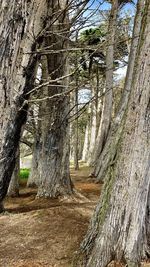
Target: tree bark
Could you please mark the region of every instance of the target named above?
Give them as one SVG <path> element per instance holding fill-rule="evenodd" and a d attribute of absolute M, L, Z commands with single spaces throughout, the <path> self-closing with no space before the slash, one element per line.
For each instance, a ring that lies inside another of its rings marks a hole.
<path fill-rule="evenodd" d="M 2 41 L 1 48 L 0 73 L 1 77 L 0 92 L 0 122 L 1 120 L 0 131 L 1 146 L 0 149 L 0 206 L 2 212 L 3 206 L 2 202 L 5 196 L 6 196 L 9 184 L 15 165 L 15 160 L 20 138 L 22 125 L 26 122 L 28 106 L 27 99 L 28 101 L 29 96 L 28 92 L 32 89 L 34 85 L 35 69 L 37 60 L 37 56 L 33 53 L 38 45 L 40 45 L 42 35 L 41 33 L 49 21 L 50 20 L 46 17 L 48 10 L 47 1 L 34 0 L 30 1 L 18 1 L 14 0 L 11 4 L 9 1 L 1 0 L 0 3 L 0 15 L 1 21 L 0 26 L 0 37 Z"/>
<path fill-rule="evenodd" d="M 8 190 L 7 195 L 10 197 L 18 197 L 19 195 L 19 182 L 20 166 L 20 153 L 19 148 L 16 155 L 15 167 L 11 178 L 11 179 Z"/>
<path fill-rule="evenodd" d="M 140 36 L 135 67 L 132 78 L 132 85 L 129 103 L 124 116 L 123 132 L 119 141 L 118 147 L 115 160 L 108 170 L 106 179 L 100 201 L 97 206 L 87 235 L 81 245 L 82 255 L 80 262 L 77 266 L 96 267 L 104 267 L 113 260 L 117 260 L 126 263 L 128 267 L 139 266 L 141 260 L 146 258 L 150 255 L 149 238 L 150 234 L 148 225 L 149 219 L 150 173 L 150 123 L 149 119 L 150 115 L 150 70 L 149 66 L 150 54 L 150 40 L 149 36 L 150 28 L 150 2 L 147 0 L 143 12 Z"/>
<path fill-rule="evenodd" d="M 122 131 L 122 122 L 129 98 L 131 88 L 133 72 L 134 68 L 139 38 L 141 24 L 142 18 L 142 14 L 144 7 L 144 1 L 140 0 L 139 1 L 137 5 L 137 10 L 134 25 L 133 33 L 132 38 L 131 49 L 129 57 L 129 62 L 126 77 L 125 83 L 124 90 L 120 103 L 117 114 L 113 122 L 112 123 L 106 143 L 101 153 L 97 158 L 95 164 L 93 172 L 94 176 L 97 177 L 97 181 L 101 181 L 104 179 L 107 169 L 111 163 L 113 163 L 116 153 L 116 152 Z"/>
<path fill-rule="evenodd" d="M 58 93 L 62 94 L 62 96 L 47 100 L 42 102 L 41 107 L 42 112 L 41 123 L 41 144 L 42 144 L 40 156 L 39 169 L 39 185 L 38 190 L 37 197 L 56 198 L 62 196 L 71 195 L 73 191 L 72 187 L 72 183 L 70 178 L 69 163 L 69 154 L 70 150 L 69 145 L 69 126 L 67 118 L 69 107 L 69 96 L 62 93 L 66 92 L 69 80 L 66 78 L 60 83 L 56 82 L 46 89 L 44 96 L 52 97 L 54 95 Z M 65 1 L 59 1 L 59 4 L 56 0 L 56 5 L 53 6 L 52 13 L 53 15 L 57 11 L 62 12 L 62 16 L 61 16 L 55 21 L 55 25 L 52 29 L 53 34 L 45 39 L 45 43 L 47 46 L 51 46 L 53 50 L 60 50 L 68 46 L 67 36 L 62 35 L 61 30 L 68 29 L 68 15 L 65 10 L 66 5 Z M 57 54 L 47 55 L 46 60 L 48 75 L 54 80 L 67 74 L 68 74 L 68 62 L 65 55 L 59 53 Z"/>
<path fill-rule="evenodd" d="M 74 166 L 75 170 L 79 170 L 79 163 L 78 159 L 79 155 L 79 139 L 78 124 L 78 79 L 76 76 L 76 82 L 75 97 L 75 112 L 76 116 L 74 128 Z"/>
<path fill-rule="evenodd" d="M 34 140 L 33 150 L 32 157 L 32 162 L 31 169 L 27 183 L 27 187 L 37 187 L 38 185 L 39 176 L 38 167 L 39 162 L 40 158 L 40 141 L 37 139 L 39 139 L 35 133 Z"/>
<path fill-rule="evenodd" d="M 97 100 L 96 95 L 97 87 L 96 89 L 94 85 L 92 87 L 92 97 L 94 97 L 94 101 L 92 101 L 91 106 L 91 119 L 90 132 L 89 145 L 88 158 L 87 162 L 89 166 L 90 166 L 93 159 L 93 156 L 95 145 L 97 133 Z"/>
<path fill-rule="evenodd" d="M 83 148 L 82 157 L 82 161 L 86 162 L 88 159 L 89 144 L 89 121 L 87 121 L 87 123 L 85 133 L 84 143 Z"/>
<path fill-rule="evenodd" d="M 113 97 L 112 93 L 113 85 L 113 79 L 114 59 L 114 55 L 115 37 L 117 25 L 117 16 L 118 12 L 119 4 L 118 0 L 116 0 L 112 2 L 112 6 L 110 15 L 108 33 L 107 38 L 107 42 L 106 63 L 106 84 L 105 93 L 103 101 L 103 105 L 99 131 L 99 138 L 97 148 L 96 150 L 94 162 L 96 162 L 101 153 L 106 142 L 110 126 L 112 114 L 112 109 Z"/>

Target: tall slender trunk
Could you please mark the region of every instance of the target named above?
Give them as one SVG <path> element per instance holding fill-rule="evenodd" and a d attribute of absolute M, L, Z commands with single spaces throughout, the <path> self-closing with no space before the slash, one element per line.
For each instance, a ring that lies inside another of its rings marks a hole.
<path fill-rule="evenodd" d="M 106 82 L 105 95 L 103 101 L 103 106 L 101 118 L 100 127 L 99 132 L 100 130 L 99 137 L 98 146 L 97 152 L 95 156 L 95 162 L 101 153 L 106 142 L 110 126 L 112 114 L 112 109 L 113 97 L 112 93 L 113 85 L 113 79 L 114 59 L 114 55 L 115 37 L 117 25 L 117 16 L 118 12 L 119 4 L 118 0 L 116 0 L 112 2 L 112 6 L 110 16 L 109 22 L 109 26 L 107 38 L 107 42 L 106 63 Z"/>
<path fill-rule="evenodd" d="M 92 101 L 91 106 L 91 119 L 90 132 L 89 145 L 88 158 L 87 162 L 90 166 L 93 159 L 93 154 L 95 146 L 97 131 L 97 102 L 96 95 L 97 87 L 96 89 L 94 85 L 92 87 L 92 97 L 94 97 L 94 101 Z"/>
<path fill-rule="evenodd" d="M 74 128 L 74 166 L 75 170 L 79 170 L 79 164 L 78 160 L 79 154 L 79 139 L 78 122 L 78 92 L 79 86 L 78 75 L 79 75 L 78 71 L 76 71 L 75 76 L 75 87 L 76 85 L 75 89 L 74 98 L 75 110 L 74 108 L 76 116 Z M 75 68 L 78 69 L 78 60 L 77 56 L 78 56 L 76 52 L 75 64 Z M 78 39 L 78 32 L 77 30 L 76 37 L 76 43 Z"/>
<path fill-rule="evenodd" d="M 85 163 L 88 159 L 89 143 L 89 121 L 87 121 L 87 123 L 85 131 L 84 143 L 83 147 L 82 156 L 82 161 L 85 161 Z"/>
<path fill-rule="evenodd" d="M 101 154 L 97 157 L 93 173 L 97 177 L 97 181 L 103 180 L 104 176 L 105 178 L 105 173 L 110 164 L 113 163 L 115 157 L 118 144 L 122 131 L 122 122 L 123 116 L 125 112 L 129 98 L 131 88 L 133 72 L 134 68 L 136 55 L 137 51 L 139 37 L 141 24 L 143 8 L 144 8 L 144 1 L 140 0 L 139 1 L 137 5 L 137 11 L 134 24 L 133 34 L 132 38 L 131 49 L 129 57 L 129 62 L 126 77 L 125 83 L 124 90 L 120 103 L 117 114 L 113 122 L 112 123 L 108 138 L 106 143 Z"/>
<path fill-rule="evenodd" d="M 1 81 L 0 88 L 0 118 L 1 122 L 0 129 L 0 137 L 1 141 L 0 154 L 0 207 L 2 212 L 3 206 L 2 202 L 7 193 L 9 184 L 15 165 L 15 160 L 20 138 L 22 125 L 26 122 L 28 106 L 27 101 L 29 97 L 28 92 L 33 88 L 34 84 L 35 69 L 37 60 L 37 56 L 32 53 L 40 43 L 41 39 L 40 35 L 42 30 L 45 28 L 45 23 L 49 23 L 49 19 L 44 17 L 47 13 L 48 9 L 46 0 L 42 4 L 40 0 L 33 0 L 29 2 L 19 1 L 14 0 L 13 3 L 3 0 L 1 0 L 0 15 L 1 20 L 0 27 L 0 37 L 2 41 L 1 47 L 0 70 Z M 32 38 L 33 34 L 34 30 L 34 38 Z"/>
<path fill-rule="evenodd" d="M 74 166 L 75 170 L 79 170 L 79 163 L 78 159 L 79 155 L 79 139 L 78 124 L 78 79 L 76 76 L 76 82 L 75 97 L 75 112 L 76 116 L 74 128 Z"/>
<path fill-rule="evenodd" d="M 80 263 L 76 266 L 99 267 L 104 267 L 113 260 L 117 260 L 126 263 L 128 267 L 136 267 L 140 265 L 140 261 L 147 258 L 150 253 L 149 238 L 150 234 L 149 229 L 149 214 L 150 174 L 150 124 L 149 120 L 150 114 L 150 70 L 149 66 L 150 54 L 150 40 L 149 36 L 150 28 L 150 2 L 147 0 L 143 11 L 142 22 L 136 64 L 133 72 L 130 98 L 126 112 L 123 119 L 123 131 L 119 142 L 115 160 L 108 170 L 106 179 L 100 201 L 97 206 L 87 235 L 82 244 L 81 249 L 83 254 Z"/>

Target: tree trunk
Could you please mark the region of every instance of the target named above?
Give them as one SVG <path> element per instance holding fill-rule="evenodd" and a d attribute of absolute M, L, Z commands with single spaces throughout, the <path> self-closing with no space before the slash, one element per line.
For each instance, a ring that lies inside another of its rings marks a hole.
<path fill-rule="evenodd" d="M 139 0 L 137 7 L 137 11 L 135 19 L 133 32 L 131 48 L 129 59 L 129 62 L 127 72 L 124 89 L 123 95 L 121 99 L 117 114 L 111 126 L 107 140 L 107 141 L 99 157 L 97 156 L 93 173 L 96 178 L 97 176 L 97 181 L 100 181 L 104 179 L 105 175 L 105 173 L 110 164 L 113 163 L 116 153 L 116 152 L 121 135 L 122 131 L 122 127 L 123 123 L 122 122 L 123 118 L 127 105 L 131 88 L 132 81 L 132 77 L 135 63 L 135 59 L 137 51 L 139 37 L 141 24 L 143 8 L 144 8 L 144 4 L 143 0 Z"/>
<path fill-rule="evenodd" d="M 7 195 L 11 197 L 18 197 L 19 195 L 19 182 L 20 166 L 20 155 L 19 148 L 16 155 L 16 158 L 15 166 L 11 179 L 8 190 Z"/>
<path fill-rule="evenodd" d="M 76 116 L 74 128 L 74 168 L 75 170 L 79 170 L 79 164 L 78 160 L 79 154 L 79 140 L 78 125 L 78 79 L 76 76 L 76 82 L 75 97 L 75 112 Z"/>
<path fill-rule="evenodd" d="M 94 162 L 96 162 L 97 158 L 99 157 L 106 142 L 110 126 L 112 114 L 112 108 L 113 98 L 112 94 L 113 84 L 113 79 L 114 59 L 114 53 L 115 37 L 117 25 L 117 17 L 119 5 L 118 0 L 116 0 L 112 2 L 111 15 L 110 13 L 109 26 L 107 40 L 106 64 L 106 84 L 105 93 L 103 101 L 102 115 L 101 115 L 99 139 Z"/>
<path fill-rule="evenodd" d="M 39 175 L 38 170 L 38 166 L 40 158 L 40 141 L 39 141 L 36 133 L 34 137 L 35 138 L 33 147 L 32 160 L 32 164 L 30 173 L 27 183 L 27 187 L 36 187 L 38 184 Z"/>
<path fill-rule="evenodd" d="M 87 123 L 85 133 L 84 143 L 83 148 L 82 157 L 82 161 L 86 162 L 88 159 L 89 144 L 89 121 L 87 121 Z"/>
<path fill-rule="evenodd" d="M 68 112 L 69 108 L 69 96 L 65 94 L 69 82 L 68 78 L 66 78 L 60 82 L 51 83 L 51 87 L 47 87 L 45 91 L 44 96 L 48 97 L 52 97 L 56 94 L 63 94 L 60 96 L 49 99 L 49 98 L 42 102 L 41 107 L 42 112 L 41 123 L 41 144 L 42 144 L 40 156 L 39 167 L 39 185 L 38 190 L 37 197 L 41 197 L 54 198 L 61 196 L 71 195 L 73 191 L 72 188 L 72 183 L 70 178 L 69 163 L 69 154 L 70 150 L 69 145 L 69 127 L 67 117 Z M 56 5 L 53 6 L 52 12 L 54 15 L 56 11 L 62 12 L 64 9 L 63 15 L 58 18 L 51 30 L 53 32 L 51 36 L 46 38 L 45 41 L 46 45 L 52 47 L 52 49 L 57 51 L 67 47 L 68 43 L 67 39 L 68 35 L 65 36 L 61 34 L 61 31 L 67 29 L 68 25 L 68 15 L 66 14 L 64 1 L 59 1 L 58 4 L 56 0 Z M 55 54 L 47 55 L 46 60 L 48 75 L 54 80 L 68 74 L 68 62 L 64 54 L 59 53 Z"/>
<path fill-rule="evenodd" d="M 61 196 L 70 195 L 72 192 L 72 184 L 70 179 L 69 164 L 69 138 L 68 134 L 69 128 L 66 121 L 62 122 L 64 120 L 64 116 L 67 114 L 66 109 L 69 105 L 69 98 L 65 96 L 55 100 L 51 102 L 51 105 L 46 104 L 45 110 L 45 114 L 49 114 L 50 116 L 48 120 L 42 118 L 42 123 L 41 121 L 42 127 L 42 145 L 39 164 L 39 184 L 37 196 L 40 197 L 46 197 L 55 198 Z M 51 89 L 51 93 L 54 94 L 58 92 L 55 87 L 55 90 Z"/>
<path fill-rule="evenodd" d="M 82 253 L 81 262 L 76 266 L 97 267 L 104 267 L 113 260 L 117 260 L 126 263 L 128 267 L 139 266 L 141 260 L 146 258 L 150 255 L 149 238 L 150 234 L 149 229 L 149 214 L 150 178 L 150 124 L 149 120 L 150 114 L 150 70 L 149 66 L 150 56 L 150 40 L 149 36 L 150 28 L 150 1 L 146 0 L 143 15 L 136 63 L 133 74 L 132 85 L 129 103 L 124 117 L 123 132 L 119 142 L 115 160 L 108 170 L 106 179 L 100 201 L 97 206 L 87 235 L 84 240 L 81 247 Z"/>
<path fill-rule="evenodd" d="M 89 149 L 88 154 L 88 158 L 87 162 L 90 166 L 93 159 L 93 155 L 95 146 L 97 131 L 97 100 L 96 95 L 97 87 L 96 89 L 94 85 L 92 87 L 92 97 L 94 97 L 94 101 L 92 101 L 91 106 L 91 121 L 90 132 Z"/>
<path fill-rule="evenodd" d="M 28 106 L 27 101 L 29 97 L 28 92 L 33 88 L 34 84 L 35 69 L 37 60 L 37 56 L 33 52 L 41 41 L 41 33 L 49 21 L 47 17 L 48 7 L 46 1 L 34 0 L 26 2 L 22 1 L 18 1 L 14 0 L 12 4 L 9 1 L 1 0 L 0 5 L 0 16 L 1 20 L 0 27 L 0 39 L 2 40 L 1 49 L 1 57 L 0 72 L 1 76 L 0 93 L 0 119 L 1 123 L 0 128 L 0 137 L 1 141 L 0 154 L 0 207 L 2 212 L 3 206 L 2 202 L 5 196 L 6 196 L 9 184 L 15 165 L 15 160 L 20 138 L 22 126 L 26 121 Z"/>

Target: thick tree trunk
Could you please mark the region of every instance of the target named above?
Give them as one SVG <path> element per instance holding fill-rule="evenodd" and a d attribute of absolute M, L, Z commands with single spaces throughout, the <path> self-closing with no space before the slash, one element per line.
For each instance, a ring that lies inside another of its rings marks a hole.
<path fill-rule="evenodd" d="M 99 157 L 106 142 L 110 126 L 112 114 L 112 109 L 113 97 L 112 93 L 113 85 L 113 79 L 114 59 L 114 55 L 115 37 L 117 25 L 117 16 L 118 12 L 119 4 L 118 0 L 116 0 L 112 2 L 112 6 L 110 16 L 109 22 L 109 26 L 107 40 L 106 64 L 106 84 L 105 93 L 103 101 L 103 105 L 101 118 L 99 132 L 99 139 L 96 151 L 95 156 L 94 162 L 96 162 L 98 157 Z"/>
<path fill-rule="evenodd" d="M 97 156 L 93 173 L 96 178 L 97 176 L 97 181 L 100 181 L 104 179 L 105 175 L 105 173 L 110 164 L 112 164 L 115 158 L 116 152 L 120 138 L 121 136 L 123 123 L 122 122 L 124 113 L 126 109 L 128 101 L 131 88 L 133 72 L 135 63 L 135 59 L 137 51 L 139 37 L 141 24 L 143 8 L 144 8 L 144 2 L 143 0 L 139 0 L 137 7 L 137 11 L 135 19 L 133 32 L 131 48 L 129 59 L 129 62 L 127 72 L 124 89 L 123 95 L 121 99 L 117 114 L 113 122 L 112 123 L 107 140 L 107 141 L 99 157 Z"/>
<path fill-rule="evenodd" d="M 20 166 L 20 153 L 19 148 L 16 155 L 15 167 L 11 178 L 11 179 L 8 190 L 7 195 L 11 197 L 18 197 L 19 195 L 19 182 Z"/>
<path fill-rule="evenodd" d="M 48 120 L 42 119 L 42 147 L 40 156 L 39 167 L 39 173 L 40 177 L 39 180 L 39 184 L 37 196 L 40 197 L 46 197 L 55 198 L 61 196 L 70 195 L 72 192 L 72 184 L 70 179 L 69 164 L 69 138 L 68 134 L 69 128 L 66 121 L 62 122 L 64 120 L 64 116 L 67 114 L 66 109 L 69 105 L 69 98 L 65 96 L 55 100 L 56 101 L 52 101 L 51 105 L 46 105 L 45 109 L 45 113 L 51 115 Z M 57 92 L 55 87 L 54 92 L 51 88 L 51 92 L 54 94 Z"/>
<path fill-rule="evenodd" d="M 1 145 L 0 150 L 0 206 L 2 211 L 2 203 L 7 191 L 9 184 L 15 165 L 15 160 L 20 138 L 22 125 L 25 123 L 27 115 L 28 106 L 27 102 L 29 95 L 26 94 L 33 88 L 35 72 L 34 71 L 36 66 L 37 58 L 32 52 L 35 51 L 36 47 L 41 40 L 41 32 L 45 26 L 45 22 L 48 23 L 48 18 L 46 17 L 48 10 L 47 2 L 38 0 L 27 1 L 18 1 L 14 0 L 11 4 L 9 1 L 1 0 L 0 3 L 0 16 L 1 20 L 0 27 L 0 37 L 2 41 L 1 47 L 0 74 L 1 78 L 0 91 L 0 121 L 1 119 L 0 132 Z M 32 37 L 34 33 L 34 39 Z"/>
<path fill-rule="evenodd" d="M 38 190 L 37 197 L 44 197 L 55 198 L 61 196 L 71 195 L 73 191 L 72 190 L 72 183 L 70 178 L 69 165 L 69 127 L 67 119 L 67 116 L 69 108 L 69 96 L 65 94 L 69 82 L 68 78 L 67 78 L 60 82 L 56 82 L 46 89 L 44 96 L 48 97 L 52 97 L 56 94 L 62 94 L 62 96 L 48 99 L 42 102 L 41 107 L 42 112 L 41 123 L 41 144 L 42 144 L 40 156 L 39 167 L 39 185 Z M 53 34 L 45 40 L 47 46 L 51 46 L 55 50 L 60 50 L 68 46 L 67 36 L 62 35 L 61 30 L 65 30 L 68 25 L 68 17 L 65 10 L 55 23 L 54 27 L 52 29 Z M 68 63 L 65 55 L 60 53 L 47 56 L 46 61 L 48 73 L 52 80 L 54 80 L 68 74 Z M 65 1 L 59 1 L 58 4 L 56 0 L 56 6 L 53 6 L 53 15 L 57 11 L 62 12 L 65 8 Z"/>
<path fill-rule="evenodd" d="M 149 66 L 150 56 L 150 40 L 149 36 L 150 28 L 150 2 L 147 0 L 143 12 L 143 17 L 137 56 L 136 65 L 134 69 L 133 76 L 131 93 L 127 111 L 124 116 L 123 134 L 120 138 L 115 160 L 108 170 L 106 179 L 100 201 L 96 209 L 87 235 L 81 247 L 83 255 L 78 266 L 97 267 L 104 267 L 113 260 L 117 260 L 126 263 L 128 267 L 139 266 L 141 260 L 146 258 L 150 254 L 149 239 L 150 234 L 148 225 L 149 219 L 149 214 L 150 178 L 150 124 L 149 120 L 150 114 L 150 70 Z"/>

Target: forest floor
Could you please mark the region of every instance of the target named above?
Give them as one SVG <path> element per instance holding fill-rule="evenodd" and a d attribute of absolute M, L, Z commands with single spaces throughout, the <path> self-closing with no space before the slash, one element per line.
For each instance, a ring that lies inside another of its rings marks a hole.
<path fill-rule="evenodd" d="M 90 169 L 82 164 L 79 171 L 75 171 L 71 167 L 71 176 L 76 188 L 84 197 L 74 199 L 69 201 L 65 200 L 63 201 L 43 199 L 36 199 L 36 189 L 29 189 L 25 187 L 25 182 L 21 182 L 20 197 L 16 198 L 6 198 L 5 205 L 7 211 L 5 214 L 0 216 L 0 267 L 63 267 L 71 267 L 73 258 L 88 228 L 88 224 L 100 195 L 101 185 L 96 184 L 89 177 Z M 121 265 L 113 264 L 112 266 L 121 267 Z M 150 264 L 146 264 L 145 267 L 150 267 Z"/>
<path fill-rule="evenodd" d="M 0 216 L 0 227 L 1 231 L 0 236 L 0 267 L 37 267 L 41 266 L 58 267 L 70 267 L 75 252 L 78 248 L 87 230 L 90 219 L 100 194 L 100 185 L 96 184 L 88 177 L 90 169 L 82 164 L 79 171 L 75 171 L 71 167 L 71 176 L 76 188 L 85 198 L 79 197 L 69 201 L 64 199 L 63 201 L 43 199 L 36 199 L 36 189 L 30 189 L 25 187 L 25 182 L 21 183 L 20 196 L 17 198 L 7 198 L 5 202 L 6 213 Z"/>

